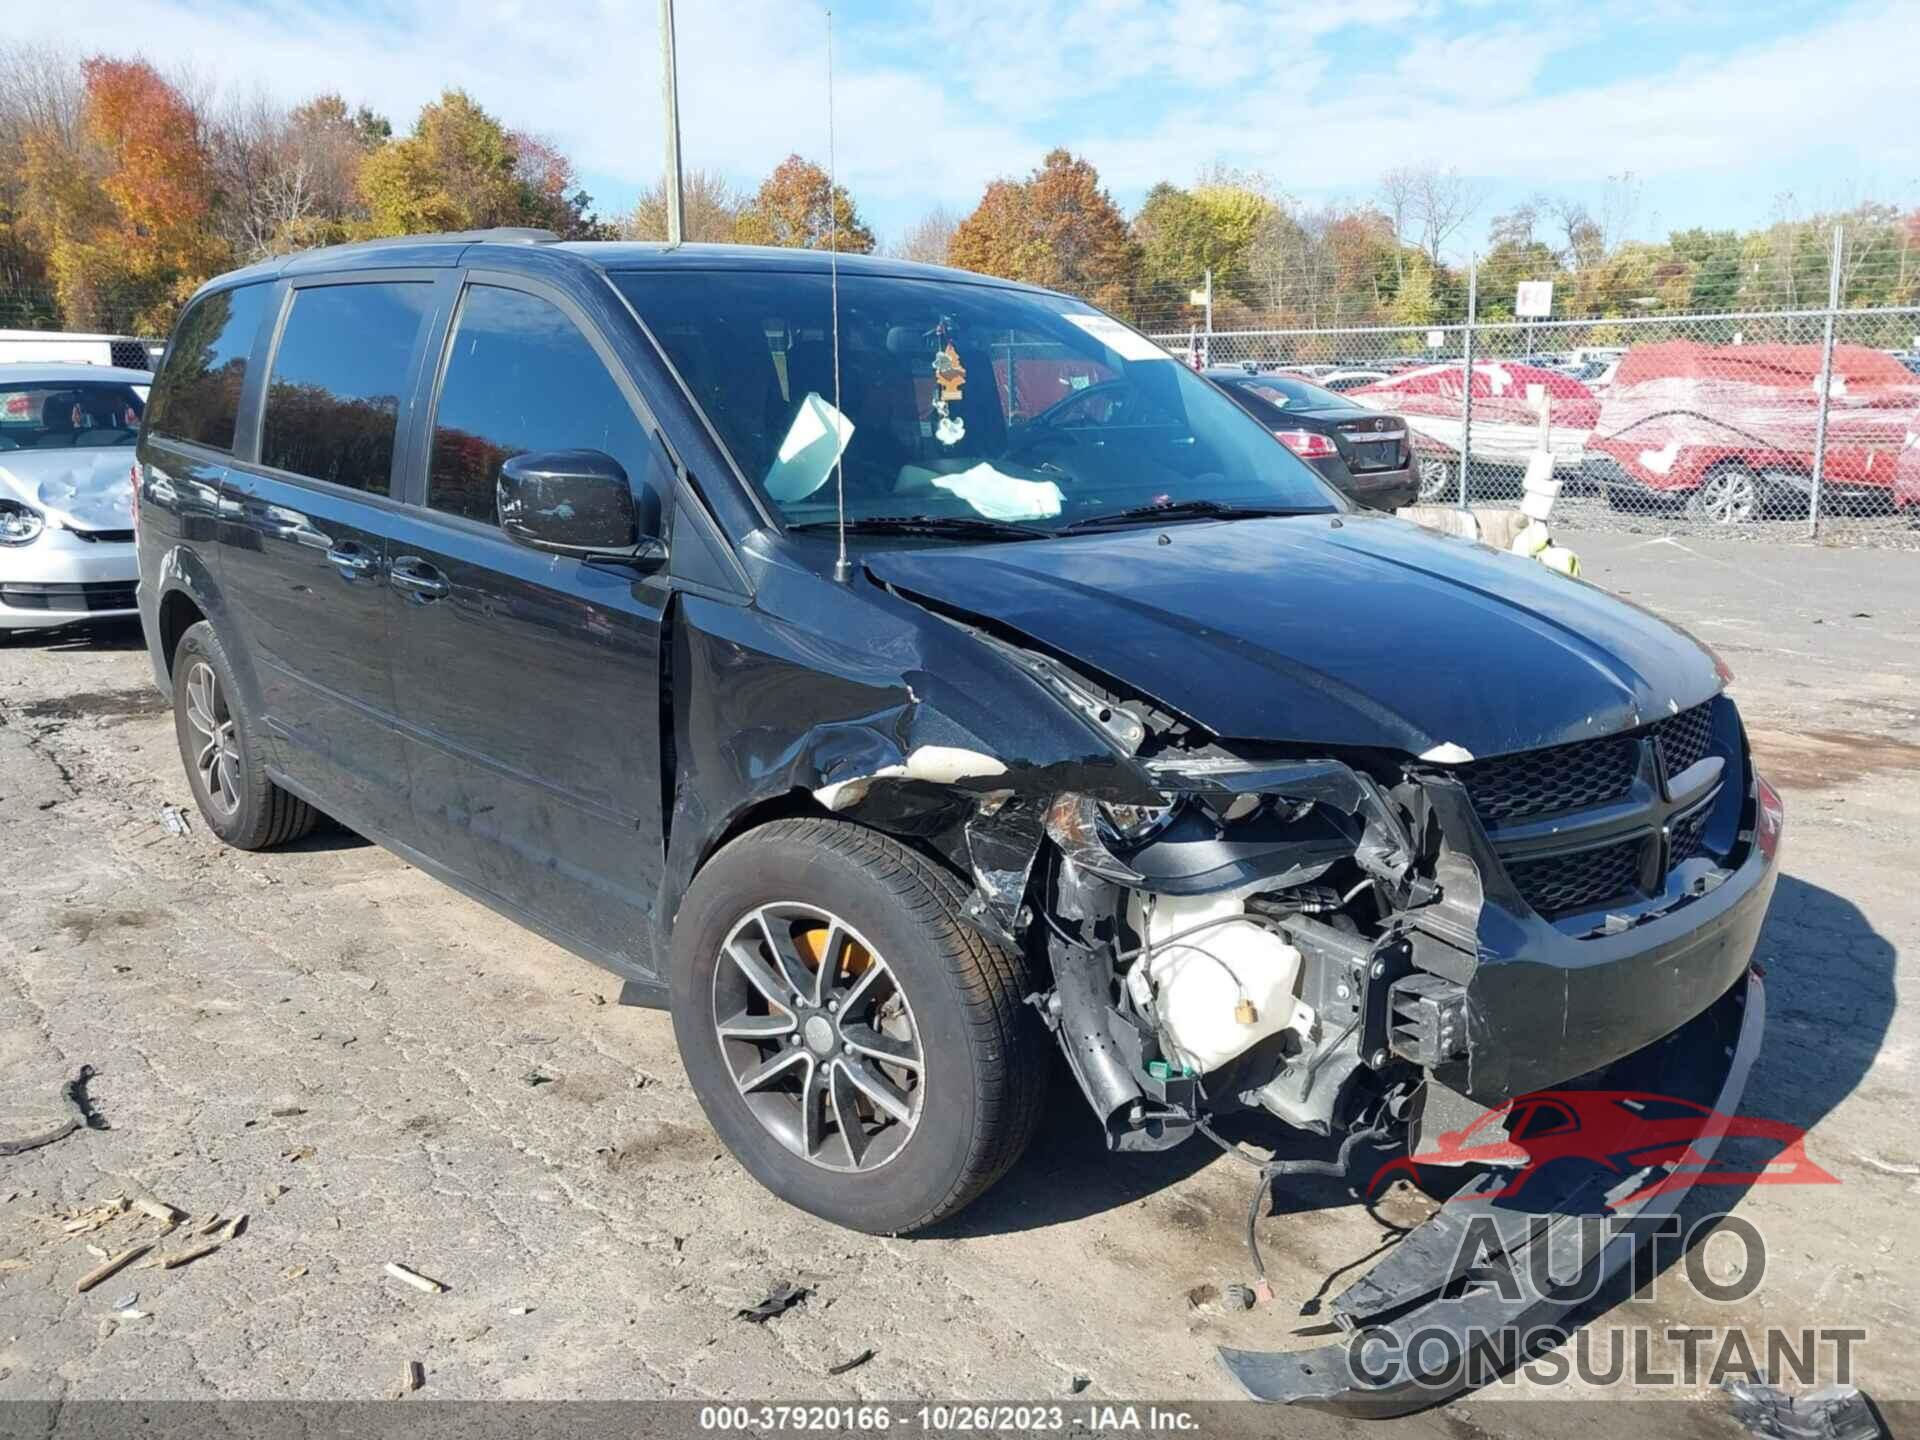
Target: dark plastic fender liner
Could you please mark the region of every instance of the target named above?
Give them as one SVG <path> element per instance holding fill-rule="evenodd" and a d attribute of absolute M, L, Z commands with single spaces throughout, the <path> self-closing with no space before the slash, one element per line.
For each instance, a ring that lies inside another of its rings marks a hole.
<path fill-rule="evenodd" d="M 1451 1366 L 1443 1377 L 1422 1377 L 1406 1363 L 1408 1343 L 1416 1334 L 1444 1333 L 1463 1351 L 1470 1337 L 1553 1324 L 1573 1303 L 1535 1292 L 1523 1280 L 1518 1295 L 1502 1294 L 1500 1288 L 1454 1284 L 1463 1277 L 1454 1273 L 1470 1226 L 1498 1232 L 1505 1252 L 1499 1259 L 1522 1277 L 1539 1261 L 1526 1252 L 1534 1245 L 1548 1246 L 1546 1273 L 1582 1297 L 1624 1267 L 1650 1232 L 1645 1226 L 1674 1211 L 1697 1171 L 1687 1169 L 1642 1201 L 1622 1203 L 1612 1213 L 1637 1221 L 1635 1229 L 1613 1233 L 1597 1247 L 1586 1242 L 1593 1229 L 1580 1221 L 1596 1196 L 1586 1186 L 1570 1195 L 1566 1209 L 1553 1213 L 1488 1204 L 1484 1198 L 1509 1178 L 1495 1171 L 1461 1192 L 1332 1303 L 1341 1325 L 1382 1337 L 1379 1372 L 1356 1375 L 1352 1341 L 1294 1353 L 1220 1348 L 1219 1356 L 1228 1373 L 1250 1397 L 1372 1419 L 1406 1414 L 1444 1402 L 1467 1387 L 1463 1366 Z M 1739 1007 L 1738 1034 L 1720 1084 L 1697 1097 L 1723 1116 L 1736 1114 L 1764 1031 L 1765 995 L 1759 975 L 1749 969 L 1743 981 L 1695 1023 L 1705 1022 L 1724 1006 Z M 1608 1186 L 1608 1193 L 1630 1194 L 1658 1171 L 1642 1171 Z M 1709 1131 L 1693 1143 L 1702 1163 L 1711 1160 L 1721 1137 Z"/>

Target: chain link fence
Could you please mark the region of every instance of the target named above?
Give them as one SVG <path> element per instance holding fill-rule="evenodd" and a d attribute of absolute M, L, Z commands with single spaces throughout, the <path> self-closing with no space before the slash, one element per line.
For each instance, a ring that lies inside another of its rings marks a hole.
<path fill-rule="evenodd" d="M 1403 416 L 1412 433 L 1423 504 L 1517 505 L 1526 490 L 1528 462 L 1542 449 L 1552 456 L 1551 480 L 1532 484 L 1555 525 L 1920 547 L 1920 308 L 1839 309 L 1821 309 L 1576 321 L 1507 321 L 1436 326 L 1157 333 L 1155 339 L 1191 364 L 1290 373 L 1366 407 Z"/>

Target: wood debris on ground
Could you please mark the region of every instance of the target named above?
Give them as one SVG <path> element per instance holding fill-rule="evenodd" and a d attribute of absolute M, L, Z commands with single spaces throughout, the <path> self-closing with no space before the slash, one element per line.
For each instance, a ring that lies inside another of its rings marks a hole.
<path fill-rule="evenodd" d="M 446 1293 L 450 1287 L 441 1281 L 431 1278 L 397 1262 L 388 1262 L 383 1269 L 386 1274 L 414 1288 L 430 1294 Z"/>
<path fill-rule="evenodd" d="M 130 1247 L 111 1257 L 107 1261 L 85 1274 L 76 1283 L 74 1291 L 78 1294 L 87 1292 L 153 1249 L 153 1242 L 144 1242 Z"/>

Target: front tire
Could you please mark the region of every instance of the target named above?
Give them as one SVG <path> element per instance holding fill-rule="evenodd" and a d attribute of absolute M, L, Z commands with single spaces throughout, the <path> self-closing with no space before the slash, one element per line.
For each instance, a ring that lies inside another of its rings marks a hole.
<path fill-rule="evenodd" d="M 210 829 L 224 842 L 242 850 L 258 850 L 294 841 L 312 831 L 320 813 L 268 779 L 257 726 L 234 684 L 231 666 L 212 626 L 203 620 L 189 627 L 180 638 L 173 660 L 174 711 L 178 746 L 199 811 Z"/>
<path fill-rule="evenodd" d="M 697 1096 L 720 1137 L 755 1178 L 781 1198 L 835 1223 L 871 1233 L 901 1234 L 926 1227 L 959 1211 L 999 1179 L 1025 1149 L 1039 1117 L 1047 1074 L 1045 1033 L 1024 998 L 1030 987 L 1024 958 L 986 940 L 959 919 L 967 890 L 955 877 L 890 837 L 838 820 L 794 819 L 758 827 L 727 844 L 696 876 L 673 926 L 672 1013 L 678 1044 Z"/>

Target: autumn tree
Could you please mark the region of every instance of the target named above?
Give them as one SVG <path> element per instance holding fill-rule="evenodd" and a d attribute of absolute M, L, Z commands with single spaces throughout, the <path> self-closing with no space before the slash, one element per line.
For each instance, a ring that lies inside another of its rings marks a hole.
<path fill-rule="evenodd" d="M 181 91 L 145 62 L 94 57 L 80 64 L 81 100 L 76 131 L 69 139 L 48 128 L 29 135 L 24 145 L 25 181 L 38 211 L 36 230 L 45 237 L 48 268 L 67 322 L 162 331 L 182 298 L 226 264 L 230 256 L 209 223 L 214 191 L 200 116 Z"/>
<path fill-rule="evenodd" d="M 733 241 L 739 220 L 749 199 L 719 172 L 698 169 L 683 173 L 682 186 L 683 240 L 698 243 L 727 243 Z M 623 238 L 647 241 L 665 241 L 668 237 L 666 188 L 664 178 L 645 189 L 622 227 Z"/>
<path fill-rule="evenodd" d="M 828 175 L 814 163 L 794 154 L 781 161 L 763 182 L 737 222 L 735 236 L 739 243 L 797 248 L 827 249 L 837 224 L 837 249 L 850 253 L 871 253 L 875 247 L 875 235 L 861 220 L 844 186 L 830 185 Z"/>
<path fill-rule="evenodd" d="M 368 155 L 361 169 L 361 186 L 367 209 L 366 233 L 396 235 L 532 224 L 571 237 L 599 229 L 589 213 L 590 199 L 576 184 L 570 163 L 549 143 L 509 130 L 463 91 L 452 88 L 423 108 L 411 135 L 379 146 Z"/>
<path fill-rule="evenodd" d="M 1068 291 L 1116 313 L 1131 314 L 1134 290 L 1139 278 L 1140 251 L 1124 218 L 1100 184 L 1096 168 L 1062 148 L 1051 152 L 1025 180 L 997 179 L 989 185 L 978 207 L 956 228 L 949 250 L 950 262 L 962 268 Z"/>

